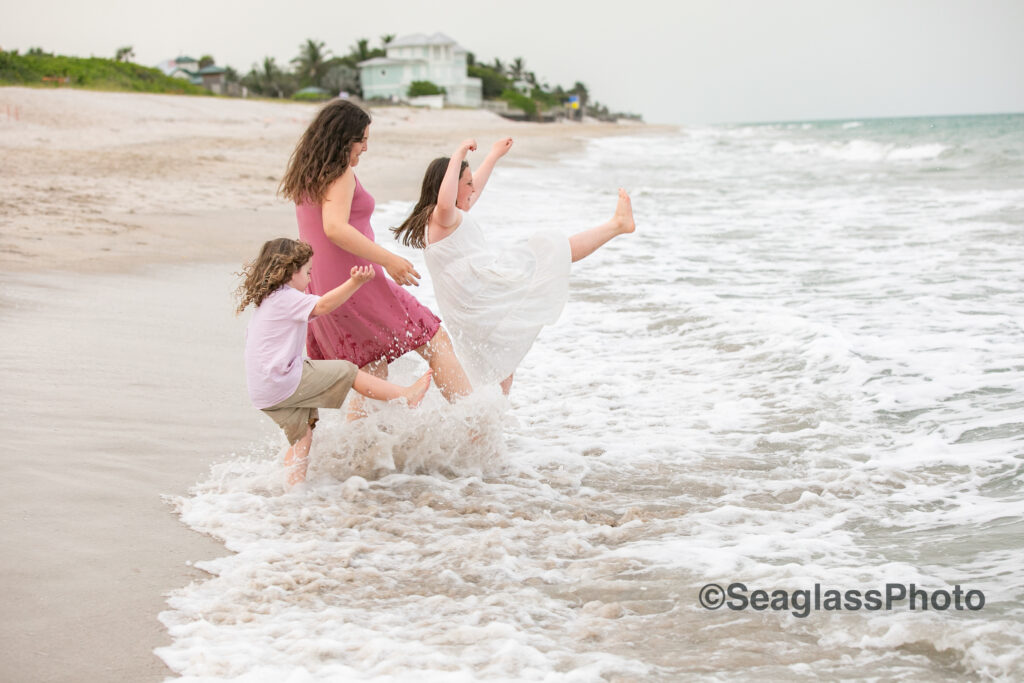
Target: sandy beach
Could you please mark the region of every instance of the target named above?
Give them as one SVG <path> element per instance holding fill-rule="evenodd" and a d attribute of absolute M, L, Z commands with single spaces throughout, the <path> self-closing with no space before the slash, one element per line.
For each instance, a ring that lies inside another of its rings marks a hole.
<path fill-rule="evenodd" d="M 268 237 L 295 234 L 292 206 L 276 197 L 277 184 L 297 138 L 315 112 L 313 104 L 0 87 L 0 333 L 5 391 L 0 399 L 0 423 L 8 440 L 2 478 L 2 568 L 7 599 L 0 626 L 0 678 L 13 681 L 158 681 L 172 674 L 152 651 L 170 640 L 157 618 L 167 593 L 201 575 L 190 563 L 226 553 L 223 545 L 182 525 L 163 497 L 183 494 L 217 462 L 274 432 L 272 426 L 247 404 L 241 372 L 241 323 L 231 315 L 232 270 Z M 378 202 L 415 199 L 424 166 L 468 135 L 485 144 L 504 134 L 517 139 L 510 163 L 539 165 L 583 147 L 587 138 L 652 130 L 634 125 L 514 123 L 478 110 L 374 109 L 368 153 L 358 173 Z"/>

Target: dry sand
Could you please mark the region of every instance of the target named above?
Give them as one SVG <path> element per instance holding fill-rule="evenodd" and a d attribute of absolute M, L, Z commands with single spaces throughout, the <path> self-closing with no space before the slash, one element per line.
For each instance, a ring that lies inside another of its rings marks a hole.
<path fill-rule="evenodd" d="M 149 681 L 172 675 L 152 651 L 169 640 L 157 619 L 167 593 L 198 576 L 188 563 L 226 553 L 222 545 L 181 525 L 161 496 L 184 494 L 215 462 L 246 451 L 274 431 L 247 402 L 241 363 L 241 322 L 231 316 L 232 272 L 265 238 L 296 234 L 292 207 L 274 195 L 294 143 L 316 110 L 315 105 L 209 98 L 0 87 L 0 340 L 3 344 L 0 419 L 6 444 L 0 472 L 0 522 L 5 603 L 0 624 L 0 681 Z M 517 140 L 507 163 L 540 164 L 581 149 L 587 137 L 657 131 L 652 127 L 599 124 L 523 124 L 475 110 L 431 111 L 384 107 L 374 111 L 368 152 L 359 166 L 360 179 L 378 200 L 415 200 L 425 163 L 473 135 L 484 145 L 506 133 Z"/>
<path fill-rule="evenodd" d="M 0 269 L 69 268 L 99 272 L 151 262 L 234 261 L 247 256 L 254 242 L 295 231 L 292 207 L 275 195 L 295 142 L 319 107 L 308 104 L 195 97 L 0 87 L 0 184 Z M 513 135 L 517 144 L 507 163 L 535 163 L 580 149 L 587 138 L 654 128 L 634 125 L 594 124 L 538 124 L 513 122 L 480 110 L 424 110 L 399 107 L 373 109 L 368 153 L 359 167 L 359 178 L 379 202 L 397 199 L 415 201 L 427 162 L 447 153 L 466 136 L 478 137 L 482 146 L 503 135 Z"/>

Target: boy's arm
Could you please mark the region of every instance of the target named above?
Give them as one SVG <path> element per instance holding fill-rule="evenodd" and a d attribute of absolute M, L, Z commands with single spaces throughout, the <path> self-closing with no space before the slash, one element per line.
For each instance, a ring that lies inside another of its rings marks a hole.
<path fill-rule="evenodd" d="M 473 174 L 473 180 L 474 192 L 470 200 L 470 209 L 474 205 L 481 195 L 492 171 L 498 160 L 506 154 L 511 148 L 513 141 L 511 137 L 507 137 L 495 142 L 487 156 Z"/>
<path fill-rule="evenodd" d="M 350 278 L 340 285 L 321 296 L 311 311 L 309 319 L 332 312 L 351 297 L 363 284 L 375 276 L 375 272 L 372 267 L 364 266 L 360 267 L 353 267 L 350 273 Z"/>
<path fill-rule="evenodd" d="M 434 212 L 434 216 L 442 227 L 449 228 L 456 223 L 457 217 L 456 201 L 462 163 L 468 152 L 477 149 L 476 140 L 468 139 L 461 143 L 452 155 L 439 189 L 437 203 Z"/>

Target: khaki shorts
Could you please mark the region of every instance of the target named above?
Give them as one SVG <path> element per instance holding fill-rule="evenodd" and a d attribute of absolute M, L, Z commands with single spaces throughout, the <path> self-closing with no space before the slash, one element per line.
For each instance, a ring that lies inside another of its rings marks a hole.
<path fill-rule="evenodd" d="M 342 360 L 314 360 L 304 359 L 301 380 L 295 392 L 286 399 L 271 407 L 262 410 L 276 422 L 284 431 L 289 443 L 293 445 L 305 435 L 308 428 L 313 428 L 319 419 L 318 408 L 340 408 L 356 377 L 359 369 L 353 363 Z"/>

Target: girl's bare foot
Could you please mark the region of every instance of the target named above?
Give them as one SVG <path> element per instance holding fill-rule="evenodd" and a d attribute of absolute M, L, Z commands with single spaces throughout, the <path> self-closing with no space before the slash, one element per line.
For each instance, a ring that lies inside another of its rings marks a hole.
<path fill-rule="evenodd" d="M 402 392 L 402 396 L 405 397 L 410 407 L 414 407 L 418 406 L 424 397 L 430 385 L 433 371 L 429 369 L 425 374 L 418 379 L 414 384 L 409 386 Z"/>
<path fill-rule="evenodd" d="M 635 226 L 631 204 L 631 200 L 627 192 L 623 189 L 619 187 L 618 194 L 618 203 L 612 221 L 616 224 L 616 229 L 619 234 L 626 234 L 634 232 Z"/>

